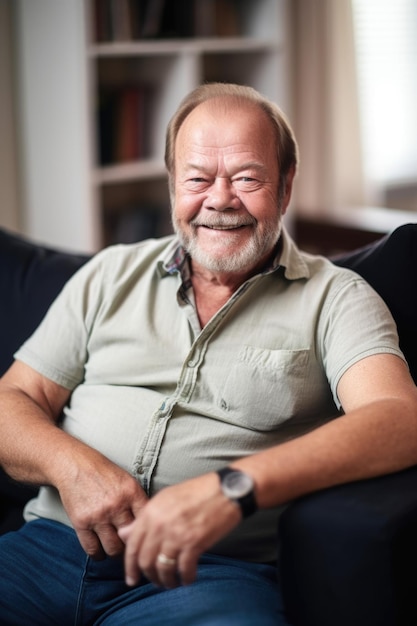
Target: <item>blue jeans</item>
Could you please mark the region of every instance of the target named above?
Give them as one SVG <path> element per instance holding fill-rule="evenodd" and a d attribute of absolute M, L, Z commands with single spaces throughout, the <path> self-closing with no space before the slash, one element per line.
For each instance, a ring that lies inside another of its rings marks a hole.
<path fill-rule="evenodd" d="M 200 561 L 197 580 L 191 585 L 169 590 L 159 589 L 144 579 L 136 588 L 125 586 L 122 559 L 106 559 L 102 561 L 93 561 L 84 553 L 73 530 L 63 525 L 47 520 L 38 520 L 26 524 L 20 531 L 0 536 L 0 624 L 26 626 L 159 626 L 163 625 L 184 626 L 287 626 L 276 579 L 276 568 L 269 565 L 255 564 L 213 555 L 203 555 Z"/>

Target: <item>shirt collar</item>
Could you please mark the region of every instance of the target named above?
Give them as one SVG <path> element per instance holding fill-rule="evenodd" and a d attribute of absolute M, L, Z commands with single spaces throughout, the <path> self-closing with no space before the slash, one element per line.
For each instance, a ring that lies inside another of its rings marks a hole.
<path fill-rule="evenodd" d="M 191 273 L 189 261 L 189 256 L 184 249 L 175 235 L 163 254 L 158 263 L 158 271 L 161 278 L 176 274 L 181 275 L 182 284 L 188 288 L 191 284 Z"/>
<path fill-rule="evenodd" d="M 304 258 L 305 254 L 300 251 L 284 227 L 283 227 L 281 236 L 282 242 L 282 248 L 280 258 L 279 260 L 280 266 L 284 268 L 284 275 L 289 280 L 295 280 L 310 277 L 310 272 L 307 264 Z"/>
<path fill-rule="evenodd" d="M 189 264 L 187 263 L 188 255 L 182 246 L 177 238 L 174 238 L 172 242 L 169 246 L 165 253 L 160 265 L 161 274 L 164 275 L 177 273 L 182 271 L 184 266 Z"/>

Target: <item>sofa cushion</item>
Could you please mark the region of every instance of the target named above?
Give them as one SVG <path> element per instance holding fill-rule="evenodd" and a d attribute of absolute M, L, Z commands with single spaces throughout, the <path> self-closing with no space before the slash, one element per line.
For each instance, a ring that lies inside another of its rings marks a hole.
<path fill-rule="evenodd" d="M 0 376 L 6 371 L 12 362 L 14 352 L 35 329 L 46 312 L 49 306 L 70 276 L 88 260 L 88 256 L 59 251 L 28 241 L 18 236 L 0 229 L 0 291 L 1 295 L 0 320 Z"/>
<path fill-rule="evenodd" d="M 396 322 L 400 341 L 400 346 L 408 362 L 412 376 L 417 384 L 417 224 L 406 224 L 399 227 L 382 239 L 359 250 L 333 260 L 336 264 L 352 269 L 365 278 L 381 296 L 389 308 Z"/>

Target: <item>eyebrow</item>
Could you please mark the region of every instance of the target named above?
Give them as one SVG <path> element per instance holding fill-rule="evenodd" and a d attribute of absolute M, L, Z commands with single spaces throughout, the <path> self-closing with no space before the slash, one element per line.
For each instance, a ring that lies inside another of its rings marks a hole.
<path fill-rule="evenodd" d="M 266 169 L 265 165 L 256 161 L 250 161 L 240 165 L 236 170 L 236 172 L 247 170 L 254 169 L 258 171 L 265 171 Z M 202 165 L 191 162 L 186 164 L 187 170 L 196 170 L 205 173 L 209 174 L 211 169 Z"/>

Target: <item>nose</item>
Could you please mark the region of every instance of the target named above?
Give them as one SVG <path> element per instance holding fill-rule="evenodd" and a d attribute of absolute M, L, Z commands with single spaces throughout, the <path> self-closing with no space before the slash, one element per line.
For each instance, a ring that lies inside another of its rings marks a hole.
<path fill-rule="evenodd" d="M 240 203 L 231 180 L 224 177 L 216 177 L 211 185 L 204 202 L 204 208 L 221 211 L 233 210 L 239 208 Z"/>

